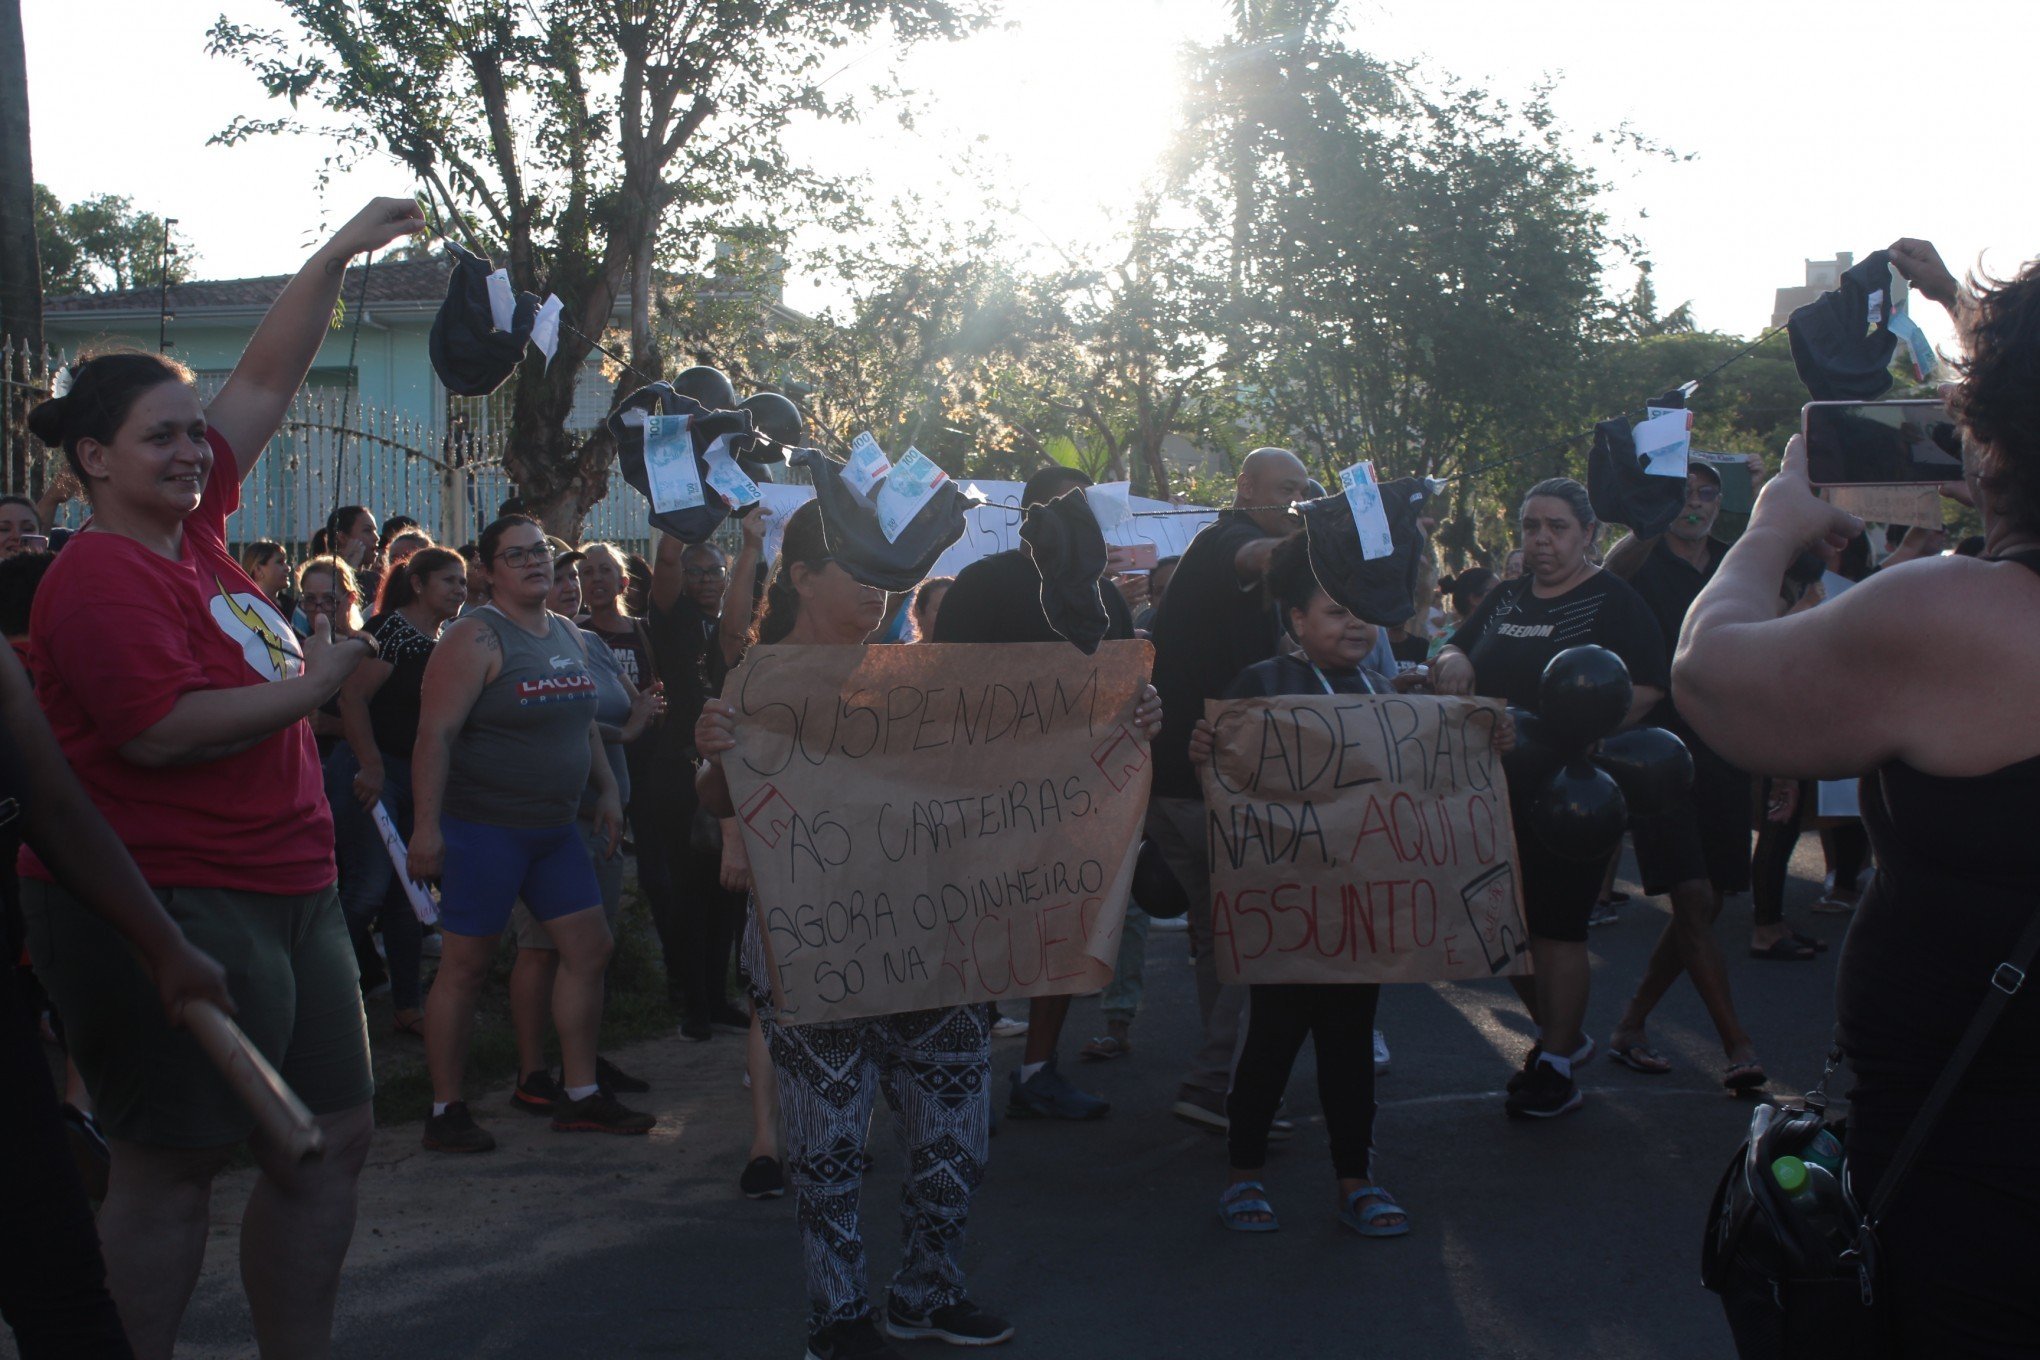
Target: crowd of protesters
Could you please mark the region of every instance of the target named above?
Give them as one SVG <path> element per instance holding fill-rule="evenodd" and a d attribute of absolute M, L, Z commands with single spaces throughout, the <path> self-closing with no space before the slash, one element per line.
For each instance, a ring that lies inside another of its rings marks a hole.
<path fill-rule="evenodd" d="M 997 1345 L 1016 1331 L 966 1291 L 960 1249 L 996 1117 L 1093 1122 L 1112 1109 L 1061 1067 L 1070 996 L 1032 997 L 1024 1019 L 976 1004 L 827 1024 L 781 1024 L 766 977 L 744 845 L 719 767 L 738 726 L 719 690 L 749 649 L 903 640 L 972 646 L 1055 641 L 1030 547 L 993 554 L 890 600 L 836 560 L 817 504 L 741 517 L 726 548 L 659 535 L 647 561 L 612 543 L 569 544 L 512 504 L 469 544 L 441 544 L 406 515 L 337 507 L 296 564 L 271 540 L 228 549 L 225 521 L 316 353 L 345 261 L 421 227 L 410 200 L 377 200 L 311 257 L 210 404 L 173 360 L 124 352 L 81 361 L 32 419 L 91 510 L 85 532 L 45 533 L 56 501 L 0 497 L 0 719 L 13 748 L 0 789 L 21 871 L 7 880 L 8 950 L 33 967 L 2 970 L 10 1085 L 31 1095 L 5 1118 L 9 1193 L 50 1228 L 0 1269 L 0 1300 L 28 1355 L 167 1357 L 200 1269 L 213 1179 L 246 1146 L 260 1173 L 242 1222 L 243 1281 L 264 1355 L 325 1355 L 372 1122 L 363 997 L 389 991 L 392 1043 L 421 1045 L 433 1088 L 421 1142 L 434 1153 L 487 1153 L 497 1142 L 466 1103 L 467 1056 L 478 1003 L 505 935 L 517 946 L 506 989 L 519 1062 L 511 1102 L 566 1133 L 644 1134 L 658 1121 L 622 1100 L 650 1087 L 596 1051 L 629 870 L 645 903 L 681 1040 L 746 1035 L 753 1139 L 736 1187 L 754 1199 L 796 1196 L 810 1308 L 808 1360 L 895 1356 L 890 1339 Z M 1677 804 L 1629 826 L 1642 888 L 1671 909 L 1605 1053 L 1641 1077 L 1671 1071 L 1647 1024 L 1680 975 L 1689 976 L 1720 1037 L 1729 1091 L 1761 1094 L 1769 1079 L 1736 1009 L 1715 925 L 1729 898 L 1752 892 L 1751 960 L 1804 963 L 1826 946 L 1783 920 L 1785 868 L 1818 800 L 1813 778 L 1867 775 L 1864 813 L 1821 830 L 1830 873 L 1817 910 L 1857 914 L 1840 986 L 1862 1178 L 1874 1181 L 1961 1030 L 1982 978 L 2040 903 L 2040 867 L 2020 849 L 2040 739 L 2017 679 L 2038 643 L 2008 622 L 2040 606 L 2033 401 L 2040 271 L 1969 299 L 1925 246 L 1893 251 L 1922 293 L 1959 310 L 1972 355 L 1952 403 L 1980 451 L 1963 497 L 1983 510 L 1984 539 L 1948 552 L 1935 527 L 1893 526 L 1877 562 L 1860 527 L 1812 495 L 1794 447 L 1733 551 L 1714 534 L 1723 478 L 1696 459 L 1679 521 L 1662 537 L 1611 536 L 1581 484 L 1560 476 L 1533 484 L 1517 506 L 1515 546 L 1449 577 L 1426 547 L 1412 618 L 1385 628 L 1337 603 L 1315 576 L 1294 504 L 1319 493 L 1296 453 L 1268 447 L 1243 459 L 1230 504 L 1180 554 L 1141 569 L 1120 549 L 1106 563 L 1107 638 L 1152 640 L 1155 678 L 1132 715 L 1155 760 L 1144 834 L 1185 897 L 1200 1023 L 1171 1110 L 1228 1140 L 1218 1217 L 1228 1230 L 1271 1232 L 1281 1221 L 1263 1173 L 1296 1054 L 1312 1039 L 1341 1223 L 1364 1238 L 1405 1236 L 1422 1218 L 1384 1188 L 1375 1160 L 1375 1079 L 1389 1064 L 1376 984 L 1226 986 L 1216 970 L 1200 766 L 1212 758 L 1206 699 L 1303 694 L 1478 694 L 1533 708 L 1543 667 L 1563 648 L 1593 643 L 1622 658 L 1635 691 L 1622 725 L 1669 729 L 1692 751 L 1696 778 Z M 1990 1136 L 2033 1108 L 2040 1012 L 2022 997 L 1964 1097 L 1969 1135 L 1932 1150 L 1887 1234 L 1907 1346 L 1959 1334 L 1972 1354 L 2013 1354 L 2035 1334 L 2020 1233 L 2040 1215 L 2040 1159 Z M 1582 1107 L 1592 925 L 1612 917 L 1614 865 L 1549 852 L 1514 809 L 1533 972 L 1513 980 L 1536 1035 L 1507 1086 L 1507 1114 L 1546 1121 Z M 197 1001 L 226 1007 L 319 1120 L 326 1157 L 294 1163 L 257 1127 L 179 1025 Z M 904 1260 L 876 1304 L 866 1281 L 860 1198 L 874 1101 L 884 1095 L 909 1153 Z M 1133 902 L 1089 1061 L 1131 1058 L 1151 919 Z M 27 984 L 70 1065 L 60 1104 L 17 989 Z M 101 1147 L 110 1169 L 95 1224 L 63 1131 Z M 1027 480 L 1021 503 L 1041 507 L 1091 479 L 1053 466 Z M 1778 689 L 1766 677 L 1817 673 L 1839 655 L 1854 683 Z M 1025 1036 L 1003 1084 L 991 1080 L 994 1036 Z M 1994 1168 L 1989 1188 L 1960 1171 L 1966 1157 Z M 1936 913 L 1956 899 L 1970 905 L 1960 930 Z"/>

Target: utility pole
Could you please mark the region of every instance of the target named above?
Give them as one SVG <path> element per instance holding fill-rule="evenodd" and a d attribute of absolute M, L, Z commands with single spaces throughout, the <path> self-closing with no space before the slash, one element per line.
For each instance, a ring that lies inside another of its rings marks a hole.
<path fill-rule="evenodd" d="M 0 477 L 10 489 L 27 485 L 26 411 L 41 397 L 26 386 L 44 343 L 39 253 L 35 232 L 35 210 L 25 49 L 19 0 L 0 0 L 0 334 L 12 344 L 11 359 L 0 386 L 7 396 L 0 414 Z"/>
<path fill-rule="evenodd" d="M 163 235 L 159 258 L 159 352 L 167 353 L 171 346 L 167 336 L 167 325 L 175 317 L 168 309 L 167 293 L 168 287 L 168 263 L 172 252 L 171 229 L 178 220 L 174 218 L 165 218 L 163 224 Z"/>

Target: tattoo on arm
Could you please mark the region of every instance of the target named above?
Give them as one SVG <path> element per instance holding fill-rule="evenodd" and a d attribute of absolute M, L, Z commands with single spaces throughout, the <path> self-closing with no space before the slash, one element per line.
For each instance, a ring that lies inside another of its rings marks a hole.
<path fill-rule="evenodd" d="M 494 630 L 486 626 L 476 629 L 476 640 L 482 650 L 490 652 L 499 652 L 501 648 L 500 642 Z"/>
<path fill-rule="evenodd" d="M 348 261 L 343 258 L 336 258 L 327 260 L 323 271 L 330 276 L 335 276 L 343 274 L 348 265 Z"/>

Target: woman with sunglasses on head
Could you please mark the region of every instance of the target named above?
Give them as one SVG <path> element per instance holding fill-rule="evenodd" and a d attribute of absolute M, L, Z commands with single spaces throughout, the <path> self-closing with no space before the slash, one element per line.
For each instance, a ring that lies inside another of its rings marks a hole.
<path fill-rule="evenodd" d="M 169 1356 L 211 1232 L 211 1182 L 245 1143 L 260 1171 L 241 1221 L 240 1262 L 257 1344 L 265 1355 L 328 1355 L 340 1267 L 354 1228 L 356 1181 L 369 1145 L 373 1086 L 355 969 L 334 886 L 332 826 L 305 717 L 333 695 L 369 645 L 335 636 L 323 620 L 302 643 L 224 545 L 225 522 L 323 342 L 348 259 L 424 227 L 414 200 L 377 199 L 345 225 L 282 290 L 217 396 L 205 404 L 186 369 L 153 353 L 105 354 L 72 366 L 69 391 L 30 412 L 31 431 L 63 454 L 85 487 L 93 516 L 53 564 L 31 618 L 39 697 L 72 767 L 189 940 L 224 965 L 241 1026 L 321 1122 L 326 1157 L 299 1164 L 266 1137 L 192 1039 L 170 1028 L 126 942 L 92 918 L 34 855 L 22 858 L 31 941 L 112 1145 L 111 1191 L 99 1219 L 111 1288 L 138 1356 Z"/>
<path fill-rule="evenodd" d="M 536 521 L 517 514 L 492 522 L 479 539 L 480 570 L 492 583 L 491 603 L 448 624 L 425 669 L 413 766 L 415 827 L 408 848 L 411 875 L 441 884 L 442 960 L 426 1005 L 426 1045 L 435 1096 L 422 1141 L 430 1151 L 487 1152 L 496 1141 L 473 1121 L 461 1094 L 475 1002 L 513 908 L 520 898 L 546 930 L 560 957 L 551 1006 L 561 1046 L 564 1100 L 553 1111 L 554 1130 L 642 1134 L 657 1121 L 627 1108 L 598 1086 L 595 1049 L 603 1001 L 603 975 L 614 947 L 595 870 L 576 825 L 582 792 L 592 777 L 599 791 L 595 819 L 608 854 L 614 854 L 621 834 L 621 807 L 596 720 L 598 688 L 580 630 L 546 607 L 554 585 L 554 551 Z"/>

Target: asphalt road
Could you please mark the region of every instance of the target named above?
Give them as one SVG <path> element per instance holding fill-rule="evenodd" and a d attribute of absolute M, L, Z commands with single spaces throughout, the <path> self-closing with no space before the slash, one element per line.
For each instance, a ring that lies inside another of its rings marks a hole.
<path fill-rule="evenodd" d="M 1501 1114 L 1502 1084 L 1527 1045 L 1525 1017 L 1501 983 L 1392 988 L 1380 1007 L 1395 1063 L 1379 1085 L 1380 1176 L 1410 1210 L 1415 1231 L 1401 1240 L 1361 1240 L 1340 1229 L 1307 1050 L 1289 1089 L 1299 1135 L 1271 1158 L 1267 1179 L 1284 1228 L 1267 1236 L 1225 1233 L 1213 1209 L 1225 1166 L 1223 1139 L 1173 1119 L 1166 1110 L 1194 1042 L 1194 989 L 1184 933 L 1156 933 L 1149 953 L 1148 997 L 1131 1058 L 1098 1067 L 1076 1062 L 1075 1046 L 1099 1028 L 1095 999 L 1077 1002 L 1063 1048 L 1069 1073 L 1113 1102 L 1109 1119 L 1084 1125 L 1003 1122 L 973 1215 L 968 1260 L 973 1296 L 1020 1328 L 1005 1355 L 1080 1360 L 1256 1356 L 1652 1357 L 1715 1360 L 1732 1353 L 1715 1299 L 1697 1285 L 1697 1250 L 1710 1189 L 1747 1123 L 1748 1107 L 1723 1093 L 1721 1049 L 1690 986 L 1674 989 L 1652 1033 L 1677 1070 L 1648 1078 L 1599 1060 L 1581 1074 L 1587 1105 L 1561 1121 L 1516 1123 Z M 362 1185 L 362 1215 L 346 1271 L 334 1353 L 346 1357 L 631 1355 L 793 1360 L 803 1353 L 804 1303 L 792 1200 L 753 1204 L 734 1189 L 749 1137 L 739 1038 L 698 1045 L 659 1040 L 615 1056 L 652 1080 L 661 1127 L 647 1139 L 556 1135 L 491 1091 L 474 1104 L 504 1145 L 492 1155 L 459 1160 L 422 1153 L 417 1123 L 381 1130 Z M 1748 898 L 1733 899 L 1721 925 L 1739 1007 L 1767 1062 L 1774 1093 L 1793 1094 L 1815 1080 L 1831 1023 L 1834 968 L 1845 918 L 1808 916 L 1820 852 L 1806 837 L 1787 904 L 1795 924 L 1837 946 L 1810 964 L 1747 960 Z M 215 1198 L 213 1241 L 179 1354 L 205 1360 L 253 1356 L 237 1275 L 237 1224 L 251 1173 L 225 1177 Z M 1605 1040 L 1664 918 L 1658 903 L 1631 901 L 1620 924 L 1596 930 L 1591 1032 Z M 895 1263 L 899 1147 L 881 1116 L 866 1203 L 874 1268 Z M 1009 1039 L 995 1053 L 1000 1093 L 1019 1050 Z"/>

